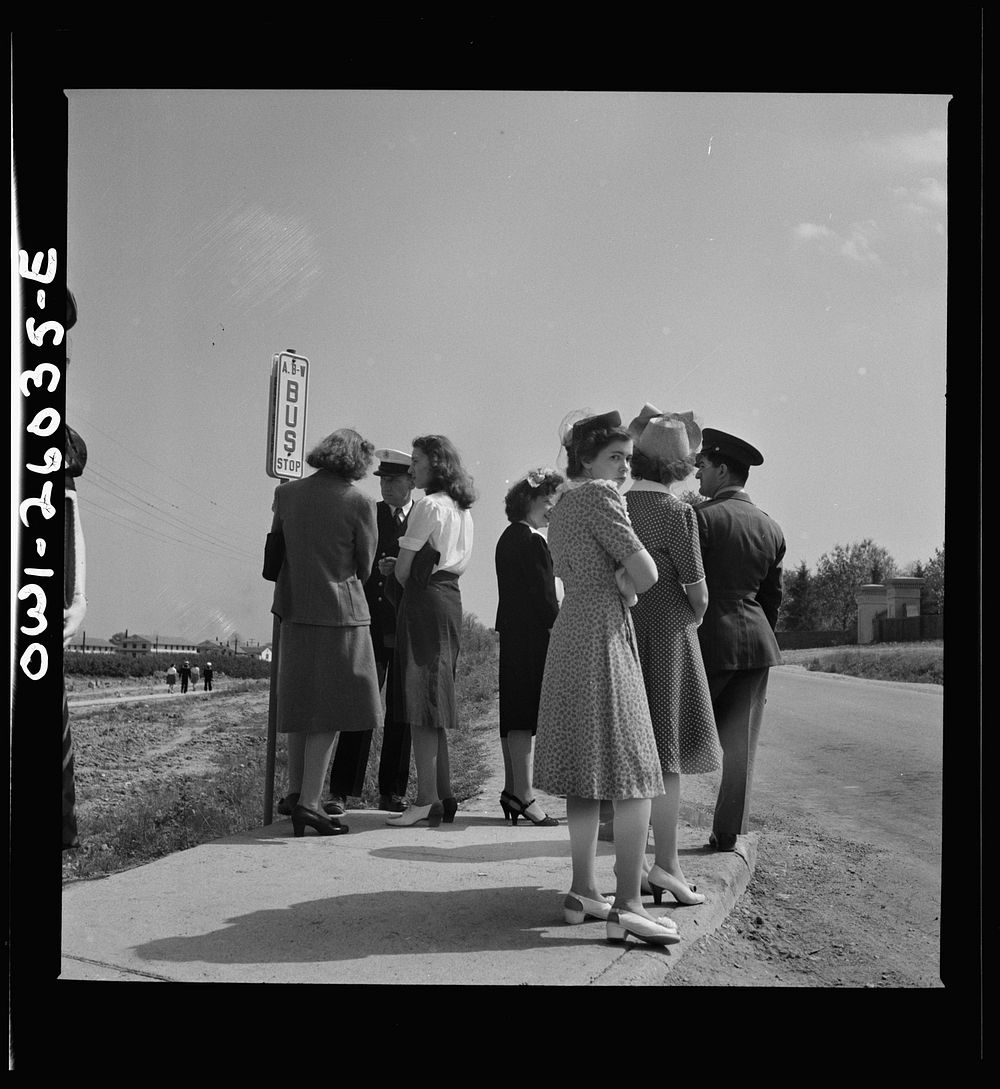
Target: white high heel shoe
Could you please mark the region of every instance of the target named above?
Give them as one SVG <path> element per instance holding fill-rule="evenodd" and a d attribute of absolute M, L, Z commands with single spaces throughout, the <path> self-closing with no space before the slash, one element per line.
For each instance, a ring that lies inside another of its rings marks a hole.
<path fill-rule="evenodd" d="M 613 897 L 600 900 L 593 900 L 571 891 L 566 894 L 563 907 L 566 924 L 582 924 L 588 916 L 603 921 L 607 920 L 613 905 Z"/>
<path fill-rule="evenodd" d="M 687 885 L 658 866 L 654 864 L 648 875 L 648 881 L 655 903 L 660 904 L 664 890 L 669 892 L 678 904 L 690 906 L 701 904 L 706 900 L 704 894 L 696 893 Z"/>
<path fill-rule="evenodd" d="M 629 934 L 650 944 L 665 945 L 678 943 L 681 939 L 673 920 L 666 917 L 650 918 L 626 911 L 620 912 L 612 909 L 609 913 L 606 925 L 606 937 L 609 942 L 626 942 Z"/>
<path fill-rule="evenodd" d="M 412 826 L 425 819 L 430 827 L 436 827 L 440 825 L 444 813 L 443 804 L 439 801 L 423 806 L 411 805 L 402 812 L 386 820 L 387 825 L 395 827 L 405 827 Z"/>

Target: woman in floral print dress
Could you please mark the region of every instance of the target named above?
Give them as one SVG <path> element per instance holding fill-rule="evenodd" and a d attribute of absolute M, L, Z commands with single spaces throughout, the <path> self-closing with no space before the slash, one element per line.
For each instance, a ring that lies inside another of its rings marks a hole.
<path fill-rule="evenodd" d="M 548 792 L 566 797 L 573 869 L 572 886 L 563 903 L 567 922 L 581 922 L 588 916 L 606 920 L 608 940 L 625 940 L 628 934 L 658 945 L 680 940 L 672 920 L 650 916 L 641 903 L 641 880 L 652 798 L 664 790 L 628 603 L 656 583 L 656 565 L 632 530 L 619 488 L 627 478 L 633 443 L 616 412 L 580 420 L 566 436 L 568 482 L 560 487 L 550 516 L 549 541 L 555 572 L 564 582 L 565 597 L 551 633 L 539 707 L 534 782 Z M 613 908 L 597 889 L 595 868 L 600 799 L 615 801 L 616 894 Z"/>

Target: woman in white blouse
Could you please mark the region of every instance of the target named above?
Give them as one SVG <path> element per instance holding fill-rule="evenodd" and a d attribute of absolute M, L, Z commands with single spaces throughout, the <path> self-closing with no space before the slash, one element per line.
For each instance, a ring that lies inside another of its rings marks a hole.
<path fill-rule="evenodd" d="M 393 577 L 402 590 L 397 623 L 394 663 L 397 720 L 409 724 L 417 775 L 417 795 L 415 803 L 386 822 L 395 826 L 409 826 L 425 820 L 431 825 L 452 822 L 458 805 L 451 792 L 447 731 L 457 724 L 455 681 L 462 622 L 462 605 L 458 579 L 468 565 L 473 545 L 473 523 L 469 509 L 477 497 L 470 477 L 463 467 L 457 450 L 446 436 L 432 435 L 414 438 L 411 473 L 416 487 L 426 494 L 413 505 L 404 536 L 399 539 L 399 553 Z"/>

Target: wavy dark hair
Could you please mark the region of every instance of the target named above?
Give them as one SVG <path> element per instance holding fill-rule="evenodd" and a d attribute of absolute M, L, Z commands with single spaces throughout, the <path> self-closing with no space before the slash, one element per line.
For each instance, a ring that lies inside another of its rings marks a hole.
<path fill-rule="evenodd" d="M 685 480 L 694 470 L 697 456 L 693 454 L 667 463 L 650 457 L 636 448 L 633 452 L 631 467 L 631 474 L 634 479 L 643 479 L 658 482 L 665 485 Z"/>
<path fill-rule="evenodd" d="M 427 435 L 415 438 L 412 442 L 413 448 L 422 451 L 428 458 L 431 469 L 431 482 L 424 490 L 427 495 L 443 490 L 452 498 L 461 509 L 469 509 L 477 499 L 478 495 L 473 485 L 473 478 L 462 465 L 459 453 L 450 439 L 442 435 Z"/>
<path fill-rule="evenodd" d="M 563 441 L 567 454 L 567 475 L 573 479 L 585 475 L 584 461 L 592 461 L 606 447 L 612 442 L 620 440 L 633 441 L 631 435 L 625 427 L 612 427 L 603 426 L 588 430 L 578 428 L 570 431 Z"/>
<path fill-rule="evenodd" d="M 505 498 L 505 509 L 509 522 L 516 523 L 524 520 L 532 503 L 539 498 L 553 494 L 564 479 L 561 474 L 553 470 L 545 471 L 543 478 L 537 486 L 533 486 L 527 477 L 516 482 L 507 492 Z"/>
<path fill-rule="evenodd" d="M 374 445 L 352 429 L 344 428 L 333 432 L 320 441 L 307 455 L 306 460 L 311 467 L 325 470 L 349 480 L 359 480 L 366 475 L 374 459 Z"/>
<path fill-rule="evenodd" d="M 703 451 L 697 456 L 717 467 L 724 464 L 728 467 L 731 478 L 741 484 L 746 483 L 751 468 L 746 464 L 721 453 L 708 454 Z"/>

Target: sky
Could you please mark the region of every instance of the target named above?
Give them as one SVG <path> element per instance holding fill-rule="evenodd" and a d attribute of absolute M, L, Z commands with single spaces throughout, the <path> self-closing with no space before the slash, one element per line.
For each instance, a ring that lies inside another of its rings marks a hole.
<path fill-rule="evenodd" d="M 746 487 L 786 533 L 788 566 L 810 566 L 833 547 L 871 537 L 902 565 L 929 558 L 944 544 L 948 95 L 551 91 L 69 89 L 67 280 L 79 303 L 66 388 L 67 420 L 86 440 L 90 460 L 78 484 L 87 548 L 87 636 L 104 639 L 116 632 L 269 641 L 271 589 L 260 573 L 275 481 L 265 470 L 271 356 L 291 348 L 310 362 L 305 448 L 339 427 L 354 427 L 377 446 L 407 450 L 417 435 L 442 432 L 453 440 L 476 482 L 474 556 L 461 584 L 465 609 L 490 626 L 497 609 L 493 549 L 506 524 L 503 499 L 508 486 L 534 466 L 558 464 L 560 423 L 569 413 L 619 411 L 627 423 L 647 401 L 744 438 L 765 455 Z M 357 485 L 377 499 L 377 477 Z"/>

